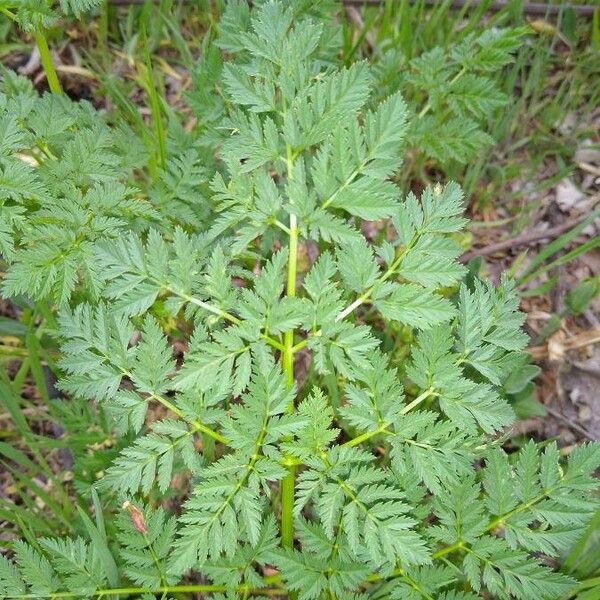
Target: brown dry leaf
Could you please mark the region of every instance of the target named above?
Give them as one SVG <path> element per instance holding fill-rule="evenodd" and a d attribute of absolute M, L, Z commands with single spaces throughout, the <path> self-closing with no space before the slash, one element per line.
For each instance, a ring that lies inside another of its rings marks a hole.
<path fill-rule="evenodd" d="M 550 337 L 546 346 L 541 346 L 529 347 L 527 350 L 535 360 L 540 360 L 547 357 L 552 361 L 561 361 L 566 351 L 577 349 L 600 342 L 600 327 L 595 327 L 587 331 L 578 334 L 566 340 L 564 331 L 560 330 Z"/>
<path fill-rule="evenodd" d="M 564 359 L 565 349 L 564 343 L 565 335 L 563 331 L 559 330 L 549 338 L 547 345 L 547 351 L 549 360 L 553 362 L 560 362 Z"/>

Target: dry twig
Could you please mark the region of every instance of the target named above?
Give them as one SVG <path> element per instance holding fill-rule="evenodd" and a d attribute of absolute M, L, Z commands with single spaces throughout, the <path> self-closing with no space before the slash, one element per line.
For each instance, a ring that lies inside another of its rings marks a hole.
<path fill-rule="evenodd" d="M 549 240 L 557 237 L 563 233 L 576 226 L 588 217 L 588 215 L 583 215 L 579 217 L 565 222 L 561 224 L 543 231 L 533 231 L 480 248 L 471 250 L 461 256 L 460 261 L 465 263 L 477 256 L 488 256 L 504 250 L 526 245 L 544 240 Z"/>

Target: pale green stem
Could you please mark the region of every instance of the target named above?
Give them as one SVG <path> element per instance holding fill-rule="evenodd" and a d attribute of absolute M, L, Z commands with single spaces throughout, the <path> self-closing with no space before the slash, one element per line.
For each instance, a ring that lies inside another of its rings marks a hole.
<path fill-rule="evenodd" d="M 281 484 L 281 537 L 283 546 L 292 548 L 294 538 L 293 515 L 295 479 L 296 468 L 295 464 L 287 464 L 288 471 Z M 294 297 L 296 293 L 297 261 L 298 249 L 298 233 L 297 218 L 295 214 L 290 214 L 289 225 L 289 250 L 287 280 L 287 287 L 286 292 L 288 297 Z M 284 334 L 284 349 L 282 355 L 283 367 L 289 387 L 293 387 L 294 383 L 294 330 L 291 329 Z M 293 176 L 293 161 L 291 147 L 287 145 L 287 173 L 290 180 Z M 287 410 L 290 415 L 294 412 L 294 405 L 293 400 Z"/>
<path fill-rule="evenodd" d="M 353 447 L 358 445 L 380 434 L 387 432 L 387 427 L 391 424 L 387 423 L 384 423 L 377 428 L 377 429 L 372 431 L 366 432 L 344 443 L 343 446 L 349 447 Z"/>
<path fill-rule="evenodd" d="M 217 432 L 207 426 L 196 420 L 189 421 L 197 430 L 223 444 L 229 444 L 229 440 Z M 182 411 L 165 398 L 155 394 L 151 394 L 150 398 L 154 399 L 164 406 L 183 420 L 187 420 Z"/>
<path fill-rule="evenodd" d="M 58 94 L 62 94 L 63 90 L 53 63 L 50 51 L 45 34 L 41 29 L 35 31 L 35 39 L 39 50 L 41 62 L 45 72 L 49 88 L 52 93 Z"/>
<path fill-rule="evenodd" d="M 143 538 L 147 545 L 149 550 L 158 573 L 159 573 L 161 586 L 166 586 L 167 584 L 162 564 L 147 534 L 143 532 Z"/>
<path fill-rule="evenodd" d="M 184 292 L 179 291 L 175 288 L 165 287 L 165 290 L 185 300 L 190 303 L 200 307 L 207 311 L 235 324 L 239 324 L 241 320 L 233 315 L 217 307 L 196 298 Z"/>
<path fill-rule="evenodd" d="M 379 286 L 396 273 L 407 252 L 416 242 L 416 237 L 403 249 L 383 275 L 376 280 L 370 288 L 369 288 L 360 296 L 345 308 L 336 316 L 335 321 L 339 322 L 368 300 L 377 288 Z M 296 352 L 308 345 L 308 339 L 303 339 L 292 348 Z M 322 330 L 318 330 L 310 335 L 316 338 L 322 334 Z"/>
<path fill-rule="evenodd" d="M 406 253 L 406 249 L 399 254 L 399 255 L 394 261 L 383 275 L 369 288 L 360 296 L 343 310 L 336 316 L 336 322 L 340 321 L 351 313 L 357 308 L 370 298 L 370 297 L 377 288 L 380 285 L 388 279 L 394 274 L 401 263 Z"/>
<path fill-rule="evenodd" d="M 154 399 L 183 420 L 191 424 L 199 431 L 209 436 L 219 442 L 227 445 L 229 442 L 226 438 L 219 433 L 213 430 L 199 421 L 187 419 L 182 411 L 167 399 L 157 394 L 152 393 L 148 395 L 150 399 Z M 132 373 L 126 369 L 119 367 L 120 372 L 126 377 L 132 379 Z"/>
<path fill-rule="evenodd" d="M 392 424 L 390 423 L 382 422 L 378 428 L 372 431 L 366 432 L 344 443 L 343 446 L 352 447 L 356 446 L 378 435 L 385 433 L 395 435 L 394 432 L 388 431 L 388 427 Z M 401 415 L 404 415 L 417 406 L 435 392 L 430 388 L 424 392 L 403 408 L 400 412 Z"/>
<path fill-rule="evenodd" d="M 42 28 L 34 30 L 34 35 L 40 55 L 40 59 L 45 72 L 49 87 L 52 93 L 62 94 L 63 92 L 56 70 L 53 63 L 45 33 Z M 16 21 L 16 15 L 11 11 L 5 8 L 0 8 L 0 12 L 13 21 Z"/>
<path fill-rule="evenodd" d="M 524 511 L 529 509 L 549 496 L 555 490 L 557 486 L 547 489 L 531 500 L 518 506 L 514 509 L 492 520 L 485 529 L 486 532 L 490 532 L 513 516 L 519 514 Z M 459 540 L 453 544 L 440 549 L 432 554 L 432 559 L 439 559 L 444 557 L 449 554 L 462 549 L 466 549 L 464 540 Z M 374 574 L 367 578 L 365 582 L 374 583 L 383 579 L 380 575 Z M 389 579 L 396 577 L 402 576 L 404 572 L 402 569 L 398 569 L 389 576 Z"/>
<path fill-rule="evenodd" d="M 14 13 L 13 13 L 8 9 L 1 7 L 0 8 L 0 14 L 4 14 L 6 16 L 10 19 L 14 21 L 16 21 L 16 17 Z"/>
<path fill-rule="evenodd" d="M 466 69 L 467 68 L 463 67 L 448 84 L 449 86 L 455 83 L 466 73 Z M 424 107 L 418 115 L 418 119 L 424 117 L 429 111 L 432 107 L 430 102 L 428 101 Z"/>
<path fill-rule="evenodd" d="M 273 223 L 275 226 L 279 228 L 287 234 L 290 235 L 291 232 L 288 226 L 278 220 L 274 220 Z"/>
<path fill-rule="evenodd" d="M 404 415 L 417 406 L 429 397 L 434 394 L 434 391 L 431 387 L 423 392 L 410 403 L 403 408 L 400 412 L 401 415 Z"/>
<path fill-rule="evenodd" d="M 170 287 L 164 287 L 165 290 L 185 300 L 190 303 L 200 307 L 207 311 L 224 319 L 234 324 L 238 324 L 242 323 L 242 320 L 228 312 L 221 309 L 213 305 L 200 300 L 186 293 Z M 264 333 L 261 337 L 270 345 L 283 352 L 284 346 L 274 338 Z"/>
<path fill-rule="evenodd" d="M 147 37 L 146 39 L 145 57 L 146 67 L 146 81 L 147 91 L 150 102 L 151 113 L 154 126 L 157 144 L 158 156 L 158 164 L 163 170 L 166 165 L 166 135 L 162 119 L 161 102 L 157 86 L 157 81 L 155 80 Z"/>

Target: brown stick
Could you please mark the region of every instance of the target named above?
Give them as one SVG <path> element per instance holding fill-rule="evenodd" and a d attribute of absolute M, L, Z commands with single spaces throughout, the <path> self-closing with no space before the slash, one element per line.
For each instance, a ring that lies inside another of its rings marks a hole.
<path fill-rule="evenodd" d="M 568 9 L 573 10 L 577 15 L 591 17 L 595 9 L 594 5 L 552 5 L 541 3 L 528 3 L 523 6 L 523 11 L 525 14 L 542 16 L 547 15 L 556 15 L 562 10 Z M 363 6 L 375 6 L 383 4 L 384 0 L 343 0 L 343 4 L 350 6 L 362 7 Z M 481 4 L 482 0 L 453 0 L 451 4 L 452 8 L 459 9 L 468 4 L 470 8 L 476 8 Z M 117 6 L 138 5 L 143 4 L 145 0 L 108 0 L 110 4 Z M 488 6 L 488 10 L 496 12 L 501 10 L 507 6 L 508 2 L 505 0 L 495 0 Z M 434 5 L 440 0 L 424 0 L 426 5 Z M 183 0 L 184 3 L 189 3 L 194 0 Z"/>
<path fill-rule="evenodd" d="M 587 214 L 578 218 L 573 219 L 552 228 L 542 231 L 534 231 L 489 245 L 482 248 L 472 250 L 464 254 L 460 258 L 460 262 L 465 263 L 477 256 L 488 256 L 500 251 L 525 245 L 547 239 L 553 239 L 577 225 L 587 218 Z"/>
<path fill-rule="evenodd" d="M 598 441 L 598 436 L 588 430 L 572 420 L 568 418 L 559 411 L 549 406 L 545 406 L 545 408 L 549 414 L 558 419 L 564 423 L 569 427 L 574 430 L 586 437 L 592 441 Z"/>
<path fill-rule="evenodd" d="M 534 360 L 538 361 L 546 358 L 550 355 L 549 344 L 554 343 L 553 353 L 560 358 L 568 351 L 573 350 L 594 344 L 600 343 L 600 326 L 583 332 L 563 341 L 556 335 L 550 338 L 550 342 L 540 346 L 531 346 L 526 349 Z"/>

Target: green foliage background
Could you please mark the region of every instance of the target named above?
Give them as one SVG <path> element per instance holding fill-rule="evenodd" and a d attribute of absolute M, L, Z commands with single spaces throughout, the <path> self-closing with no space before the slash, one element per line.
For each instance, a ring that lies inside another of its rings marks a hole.
<path fill-rule="evenodd" d="M 551 567 L 582 535 L 598 507 L 594 472 L 600 464 L 598 444 L 577 446 L 564 461 L 555 442 L 531 443 L 508 455 L 501 432 L 516 419 L 510 394 L 537 374 L 528 359 L 516 285 L 506 276 L 497 288 L 460 264 L 465 199 L 457 183 L 434 184 L 416 195 L 400 189 L 403 154 L 412 147 L 442 166 L 470 162 L 492 139 L 485 129 L 488 118 L 508 101 L 489 75 L 511 62 L 524 31 L 494 28 L 411 59 L 400 90 L 385 77 L 395 59 L 390 53 L 373 68 L 365 60 L 342 66 L 337 58 L 341 35 L 327 3 L 284 2 L 230 3 L 222 16 L 215 41 L 196 67 L 199 86 L 188 95 L 199 123 L 189 133 L 170 109 L 151 95 L 153 131 L 143 131 L 59 93 L 39 95 L 28 80 L 5 71 L 0 102 L 0 247 L 7 266 L 1 292 L 28 311 L 27 361 L 15 379 L 31 373 L 74 456 L 72 494 L 46 503 L 62 517 L 63 538 L 41 518 L 28 524 L 26 512 L 14 511 L 24 539 L 11 542 L 9 558 L 0 555 L 0 594 L 6 598 L 150 595 L 195 592 L 237 597 L 280 595 L 302 599 L 389 598 L 398 599 L 563 598 L 578 588 L 575 580 Z M 56 16 L 49 4 L 3 3 L 16 22 L 41 36 Z M 14 382 L 7 381 L 8 409 L 26 440 L 37 441 L 14 400 Z M 40 357 L 58 374 L 61 399 L 50 399 Z M 29 469 L 32 458 L 3 444 L 2 456 Z M 402 340 L 402 357 L 381 342 L 390 331 Z M 76 14 L 95 3 L 69 1 L 59 6 Z M 154 89 L 151 59 L 146 50 L 146 85 Z M 319 258 L 303 265 L 301 251 L 311 246 Z M 300 354 L 311 357 L 307 374 L 298 372 Z M 57 357 L 46 351 L 47 337 L 58 342 Z M 42 453 L 32 457 L 52 474 Z M 376 222 L 376 235 L 366 235 L 369 222 Z"/>

